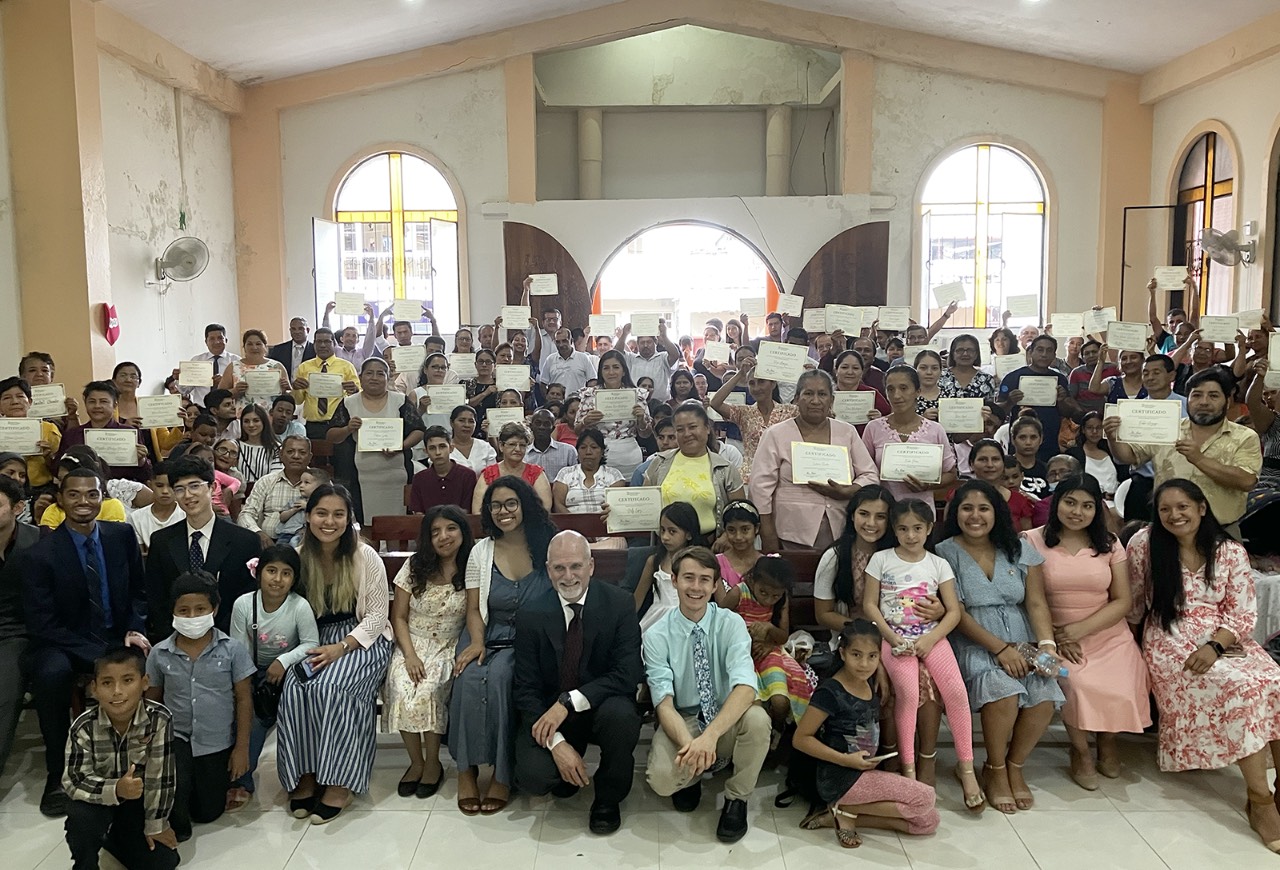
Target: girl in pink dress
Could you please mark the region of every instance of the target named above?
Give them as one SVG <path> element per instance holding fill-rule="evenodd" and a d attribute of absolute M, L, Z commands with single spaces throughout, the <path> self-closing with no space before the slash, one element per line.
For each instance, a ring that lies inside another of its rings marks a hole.
<path fill-rule="evenodd" d="M 1099 788 L 1098 773 L 1113 779 L 1121 773 L 1116 741 L 1117 732 L 1140 733 L 1150 725 L 1148 672 L 1139 649 L 1124 620 L 1131 603 L 1125 550 L 1107 529 L 1103 496 L 1095 477 L 1080 474 L 1060 481 L 1053 496 L 1047 524 L 1024 535 L 1044 558 L 1043 572 L 1046 596 L 1054 624 L 1056 649 L 1071 674 L 1061 684 L 1066 700 L 1061 712 L 1071 742 L 1070 771 L 1072 779 L 1086 791 Z M 1097 734 L 1097 765 L 1089 748 L 1089 732 Z"/>
<path fill-rule="evenodd" d="M 728 550 L 715 556 L 720 564 L 724 593 L 739 585 L 744 574 L 750 571 L 762 554 L 755 546 L 760 527 L 759 513 L 754 504 L 747 500 L 737 500 L 727 504 L 722 516 Z"/>

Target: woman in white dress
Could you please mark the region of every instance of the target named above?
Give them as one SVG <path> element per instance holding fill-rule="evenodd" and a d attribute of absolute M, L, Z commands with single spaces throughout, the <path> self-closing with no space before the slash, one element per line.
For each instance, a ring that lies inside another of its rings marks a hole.
<path fill-rule="evenodd" d="M 452 434 L 452 446 L 451 459 L 472 469 L 478 475 L 487 467 L 497 462 L 497 450 L 486 440 L 473 438 L 478 426 L 477 410 L 469 406 L 459 406 L 449 415 L 450 427 Z"/>
<path fill-rule="evenodd" d="M 223 371 L 219 387 L 231 391 L 236 399 L 237 407 L 243 407 L 252 402 L 268 407 L 275 395 L 288 393 L 291 389 L 286 368 L 279 362 L 267 356 L 269 345 L 265 333 L 257 329 L 248 329 L 242 336 L 242 358 L 231 362 Z M 279 375 L 279 387 L 268 395 L 250 395 L 250 386 L 246 379 L 246 372 L 270 371 Z"/>

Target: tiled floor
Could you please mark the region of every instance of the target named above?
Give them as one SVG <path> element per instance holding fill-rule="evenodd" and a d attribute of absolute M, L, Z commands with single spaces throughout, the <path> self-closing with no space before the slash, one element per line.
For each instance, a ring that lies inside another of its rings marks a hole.
<path fill-rule="evenodd" d="M 1057 725 L 1031 759 L 1026 774 L 1037 800 L 1035 809 L 1008 817 L 989 809 L 977 819 L 964 810 L 959 786 L 947 773 L 955 757 L 945 746 L 939 755 L 940 831 L 929 837 L 900 836 L 880 831 L 864 831 L 864 845 L 852 854 L 841 853 L 831 832 L 799 830 L 800 809 L 775 809 L 772 802 L 782 775 L 767 771 L 751 802 L 749 835 L 730 847 L 714 840 L 721 782 L 708 785 L 700 811 L 682 816 L 644 787 L 642 773 L 624 808 L 623 828 L 612 837 L 594 837 L 585 831 L 589 792 L 567 801 L 520 797 L 500 816 L 466 818 L 457 810 L 452 770 L 437 797 L 424 801 L 397 798 L 394 787 L 406 764 L 396 738 L 382 737 L 372 789 L 331 825 L 315 828 L 289 817 L 276 775 L 271 742 L 264 757 L 259 798 L 243 811 L 197 829 L 195 838 L 181 847 L 184 868 L 250 867 L 256 870 L 319 868 L 503 868 L 507 870 L 548 867 L 669 868 L 738 867 L 751 870 L 813 870 L 851 859 L 866 867 L 1076 870 L 1080 868 L 1206 870 L 1222 867 L 1265 867 L 1275 862 L 1251 831 L 1243 814 L 1243 785 L 1236 770 L 1168 775 L 1156 771 L 1151 738 L 1132 738 L 1124 743 L 1126 773 L 1090 794 L 1067 778 L 1064 736 Z M 37 806 L 43 778 L 37 738 L 28 712 L 0 791 L 0 866 L 7 870 L 64 868 L 70 865 L 60 822 L 40 817 Z M 103 868 L 120 866 L 104 856 Z"/>

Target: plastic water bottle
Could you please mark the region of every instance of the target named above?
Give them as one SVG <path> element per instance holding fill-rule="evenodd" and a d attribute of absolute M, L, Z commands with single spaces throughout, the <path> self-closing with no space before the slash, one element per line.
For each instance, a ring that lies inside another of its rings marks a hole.
<path fill-rule="evenodd" d="M 1067 677 L 1069 673 L 1058 657 L 1029 643 L 1023 642 L 1016 645 L 1017 650 L 1036 673 L 1051 679 Z"/>

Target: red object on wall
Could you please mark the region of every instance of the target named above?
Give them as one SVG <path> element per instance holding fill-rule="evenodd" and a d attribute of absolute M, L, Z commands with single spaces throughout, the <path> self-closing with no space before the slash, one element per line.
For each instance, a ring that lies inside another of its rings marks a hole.
<path fill-rule="evenodd" d="M 102 307 L 103 309 L 103 327 L 105 337 L 109 345 L 114 345 L 120 336 L 120 328 L 118 314 L 114 305 L 104 303 Z"/>

